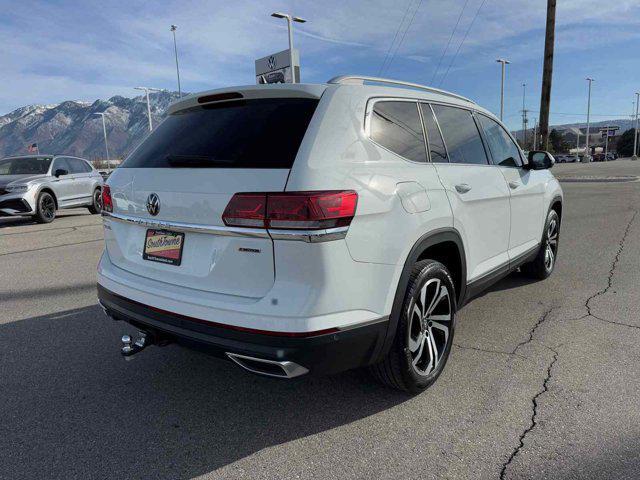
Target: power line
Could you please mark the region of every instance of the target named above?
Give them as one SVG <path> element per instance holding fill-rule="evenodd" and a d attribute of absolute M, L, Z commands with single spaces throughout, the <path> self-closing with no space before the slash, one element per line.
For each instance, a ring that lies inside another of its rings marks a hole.
<path fill-rule="evenodd" d="M 404 41 L 405 37 L 411 26 L 415 18 L 415 17 L 423 2 L 423 0 L 419 0 L 419 1 L 401 38 L 397 45 L 395 50 L 384 71 L 388 71 L 399 49 Z"/>
<path fill-rule="evenodd" d="M 465 2 L 461 10 L 450 36 L 446 45 L 438 62 L 436 69 L 435 69 L 430 83 L 433 83 L 436 77 L 441 65 L 441 63 L 444 58 L 454 36 L 460 21 L 462 17 L 467 5 L 469 0 L 465 0 Z"/>
<path fill-rule="evenodd" d="M 382 72 L 384 68 L 390 53 L 395 43 L 401 29 L 410 10 L 411 5 L 413 4 L 413 0 L 409 0 L 407 7 L 400 23 L 398 27 L 391 43 L 386 54 L 382 64 L 378 72 L 378 76 L 381 76 Z"/>
<path fill-rule="evenodd" d="M 449 72 L 467 37 L 474 23 L 486 1 L 487 0 L 482 0 L 482 1 L 473 18 L 466 31 L 464 36 L 455 53 L 446 71 L 439 84 L 439 86 L 442 86 Z"/>

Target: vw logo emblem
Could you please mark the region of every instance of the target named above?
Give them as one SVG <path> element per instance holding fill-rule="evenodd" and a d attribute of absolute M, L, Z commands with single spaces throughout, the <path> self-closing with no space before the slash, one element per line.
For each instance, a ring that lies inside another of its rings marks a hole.
<path fill-rule="evenodd" d="M 150 215 L 155 216 L 159 213 L 160 209 L 160 199 L 156 193 L 151 193 L 147 198 L 146 207 Z"/>
<path fill-rule="evenodd" d="M 275 69 L 276 65 L 276 58 L 273 56 L 269 56 L 268 61 L 268 66 L 271 70 Z"/>

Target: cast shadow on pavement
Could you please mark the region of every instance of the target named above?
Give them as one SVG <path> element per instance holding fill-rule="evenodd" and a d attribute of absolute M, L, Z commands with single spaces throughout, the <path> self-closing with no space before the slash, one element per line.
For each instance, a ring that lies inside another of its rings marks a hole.
<path fill-rule="evenodd" d="M 192 478 L 212 471 L 266 448 L 338 427 L 387 409 L 408 400 L 408 396 L 380 386 L 360 371 L 325 377 L 309 377 L 291 381 L 263 378 L 246 373 L 230 363 L 174 346 L 149 348 L 126 363 L 119 353 L 119 337 L 124 333 L 134 333 L 133 327 L 106 318 L 98 305 L 0 325 L 0 449 L 3 459 L 0 463 L 0 478 Z"/>

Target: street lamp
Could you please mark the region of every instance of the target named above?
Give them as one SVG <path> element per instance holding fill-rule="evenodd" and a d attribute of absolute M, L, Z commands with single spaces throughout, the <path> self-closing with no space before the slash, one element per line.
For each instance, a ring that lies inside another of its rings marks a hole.
<path fill-rule="evenodd" d="M 526 148 L 526 116 L 525 102 L 526 94 L 526 83 L 522 83 L 523 91 L 522 115 L 523 114 L 522 120 L 523 142 L 523 148 Z"/>
<path fill-rule="evenodd" d="M 149 92 L 159 92 L 164 90 L 162 89 L 155 88 L 149 87 L 134 87 L 134 89 L 139 90 L 141 90 L 145 92 L 147 107 L 148 119 L 149 127 L 149 131 L 152 131 L 153 127 L 152 122 L 151 110 L 150 105 Z"/>
<path fill-rule="evenodd" d="M 506 64 L 510 64 L 510 62 L 504 59 L 497 59 L 496 62 L 501 63 L 501 88 L 500 111 L 500 120 L 503 121 L 504 105 L 504 94 L 505 72 L 505 68 Z"/>
<path fill-rule="evenodd" d="M 108 170 L 111 170 L 111 165 L 108 147 L 107 138 L 105 119 L 106 112 L 98 112 L 93 115 L 98 115 L 102 117 L 102 121 L 104 137 L 105 147 L 107 160 L 107 164 Z"/>
<path fill-rule="evenodd" d="M 177 76 L 178 87 L 179 97 L 181 97 L 181 91 L 180 76 L 179 71 L 178 56 L 176 38 L 176 34 L 177 26 L 173 24 L 170 26 L 170 30 L 173 34 L 174 46 L 175 57 Z"/>
<path fill-rule="evenodd" d="M 636 97 L 635 108 L 636 106 L 635 115 L 634 140 L 634 144 L 633 151 L 632 160 L 637 160 L 638 156 L 637 154 L 638 132 L 638 122 L 639 110 L 640 92 L 635 92 Z"/>
<path fill-rule="evenodd" d="M 587 120 L 586 134 L 585 147 L 585 155 L 583 158 L 583 162 L 588 162 L 590 158 L 589 141 L 590 119 L 590 105 L 591 93 L 592 83 L 595 79 L 588 77 L 586 79 L 588 82 L 588 97 Z"/>
<path fill-rule="evenodd" d="M 292 79 L 292 83 L 296 83 L 295 71 L 294 66 L 293 43 L 293 35 L 292 22 L 303 23 L 307 21 L 301 18 L 293 16 L 289 14 L 275 12 L 270 15 L 276 18 L 283 18 L 287 20 L 288 31 L 289 45 L 290 64 Z"/>

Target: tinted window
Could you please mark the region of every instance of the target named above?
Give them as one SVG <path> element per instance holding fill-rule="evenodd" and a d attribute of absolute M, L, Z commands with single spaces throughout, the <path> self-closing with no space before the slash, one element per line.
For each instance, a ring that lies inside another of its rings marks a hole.
<path fill-rule="evenodd" d="M 423 118 L 427 135 L 427 139 L 431 161 L 434 162 L 448 162 L 447 154 L 441 134 L 435 121 L 431 107 L 427 104 L 421 104 Z"/>
<path fill-rule="evenodd" d="M 371 118 L 370 133 L 371 139 L 400 156 L 416 162 L 426 162 L 426 155 L 423 132 L 416 103 L 409 102 L 382 101 L 375 103 Z"/>
<path fill-rule="evenodd" d="M 55 158 L 53 167 L 52 172 L 54 175 L 56 170 L 61 169 L 65 170 L 69 173 L 72 173 L 71 166 L 68 164 L 67 159 L 61 157 L 56 159 Z"/>
<path fill-rule="evenodd" d="M 170 115 L 150 135 L 125 161 L 121 168 L 291 168 L 318 101 L 311 99 L 294 99 L 276 98 L 233 101 L 200 106 Z"/>
<path fill-rule="evenodd" d="M 51 162 L 51 158 L 43 157 L 36 158 L 30 157 L 15 157 L 0 160 L 0 175 L 38 174 L 46 174 Z"/>
<path fill-rule="evenodd" d="M 86 173 L 84 162 L 82 160 L 74 158 L 67 158 L 66 160 L 70 167 L 70 173 L 75 174 Z"/>
<path fill-rule="evenodd" d="M 437 105 L 432 105 L 444 138 L 451 163 L 478 164 L 487 164 L 488 162 L 482 141 L 477 127 L 472 115 L 469 111 L 453 107 Z"/>
<path fill-rule="evenodd" d="M 492 158 L 494 164 L 499 165 L 517 167 L 521 166 L 521 161 L 519 149 L 504 129 L 495 121 L 483 115 L 477 116 L 484 131 Z"/>

